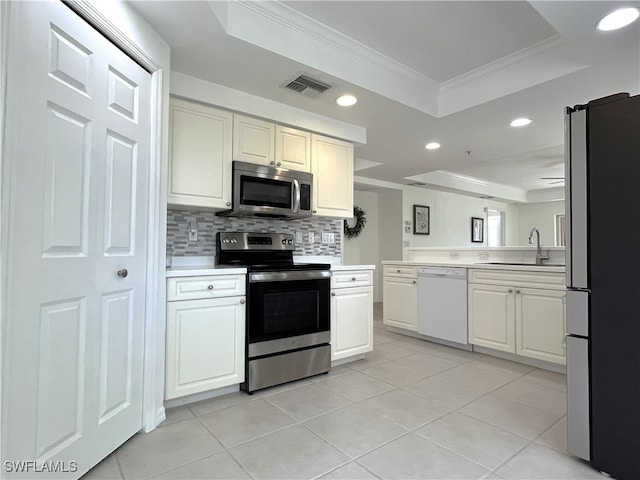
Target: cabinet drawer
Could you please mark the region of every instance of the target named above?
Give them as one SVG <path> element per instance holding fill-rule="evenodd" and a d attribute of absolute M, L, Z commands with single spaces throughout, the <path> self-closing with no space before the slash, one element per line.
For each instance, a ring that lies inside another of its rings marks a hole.
<path fill-rule="evenodd" d="M 406 277 L 409 278 L 417 278 L 417 266 L 395 265 L 384 265 L 384 276 Z"/>
<path fill-rule="evenodd" d="M 543 288 L 565 290 L 565 274 L 553 272 L 546 273 L 537 271 L 531 272 L 504 270 L 480 269 L 469 269 L 469 273 L 468 282 L 476 283 L 515 286 L 537 288 Z"/>
<path fill-rule="evenodd" d="M 337 288 L 356 287 L 373 285 L 373 271 L 359 270 L 357 271 L 348 271 L 332 272 L 331 284 L 331 288 Z"/>
<path fill-rule="evenodd" d="M 171 278 L 167 279 L 167 301 L 191 300 L 245 295 L 245 275 L 221 275 L 219 276 L 203 276 L 193 277 Z"/>

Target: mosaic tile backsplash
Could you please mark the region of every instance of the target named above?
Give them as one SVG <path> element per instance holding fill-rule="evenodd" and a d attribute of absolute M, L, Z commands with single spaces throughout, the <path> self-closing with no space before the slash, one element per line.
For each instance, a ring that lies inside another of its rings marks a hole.
<path fill-rule="evenodd" d="M 215 255 L 216 247 L 216 235 L 218 231 L 262 232 L 288 233 L 293 234 L 301 232 L 304 240 L 301 244 L 296 243 L 294 255 L 328 255 L 337 257 L 341 256 L 341 249 L 343 220 L 339 219 L 322 218 L 298 219 L 288 221 L 275 219 L 216 217 L 214 212 L 180 208 L 169 208 L 167 214 L 167 247 L 173 249 L 172 256 L 208 256 Z M 196 242 L 188 242 L 189 228 L 190 223 L 196 223 L 198 231 L 198 237 Z M 322 233 L 334 233 L 335 240 L 334 244 L 322 244 Z M 314 243 L 308 241 L 310 232 L 314 233 Z"/>

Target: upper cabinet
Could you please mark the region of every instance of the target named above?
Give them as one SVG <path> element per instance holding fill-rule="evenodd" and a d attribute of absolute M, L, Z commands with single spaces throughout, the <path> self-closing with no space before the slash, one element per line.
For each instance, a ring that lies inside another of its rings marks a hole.
<path fill-rule="evenodd" d="M 168 204 L 185 205 L 221 209 L 229 208 L 231 204 L 231 181 L 232 147 L 231 143 L 233 119 L 232 113 L 199 104 L 171 98 L 170 105 L 170 131 L 168 189 Z"/>
<path fill-rule="evenodd" d="M 311 172 L 311 133 L 287 127 L 275 126 L 275 158 L 276 166 L 289 169 L 307 172 Z"/>
<path fill-rule="evenodd" d="M 272 123 L 193 102 L 171 98 L 170 105 L 170 146 L 168 204 L 202 207 L 217 210 L 230 209 L 232 200 L 232 161 L 236 160 L 282 168 L 313 173 L 313 214 L 320 216 L 347 218 L 353 217 L 353 182 L 354 148 L 351 143 Z"/>
<path fill-rule="evenodd" d="M 351 218 L 353 214 L 353 183 L 354 149 L 353 144 L 339 140 L 318 135 L 311 134 L 312 153 L 311 170 L 314 176 L 313 208 L 316 215 L 346 218 Z"/>
<path fill-rule="evenodd" d="M 233 159 L 253 163 L 275 166 L 275 149 L 274 145 L 275 135 L 275 125 L 261 120 L 236 114 L 233 120 Z"/>

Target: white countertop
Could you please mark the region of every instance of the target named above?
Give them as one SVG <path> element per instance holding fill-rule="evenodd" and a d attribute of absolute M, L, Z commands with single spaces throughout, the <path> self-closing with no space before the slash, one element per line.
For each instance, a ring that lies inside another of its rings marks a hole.
<path fill-rule="evenodd" d="M 382 265 L 399 265 L 422 266 L 454 267 L 463 268 L 487 269 L 498 270 L 510 270 L 533 271 L 537 271 L 565 273 L 565 265 L 552 265 L 554 264 L 542 265 L 529 264 L 523 265 L 493 264 L 483 262 L 469 263 L 438 263 L 419 261 L 383 261 Z"/>
<path fill-rule="evenodd" d="M 243 275 L 246 274 L 247 269 L 243 267 L 235 267 L 219 266 L 203 265 L 199 266 L 195 265 L 191 266 L 175 266 L 166 269 L 166 278 L 178 277 L 201 276 L 224 275 L 235 275 L 239 274 Z"/>
<path fill-rule="evenodd" d="M 332 265 L 331 268 L 332 271 L 341 271 L 362 270 L 375 270 L 375 265 Z"/>

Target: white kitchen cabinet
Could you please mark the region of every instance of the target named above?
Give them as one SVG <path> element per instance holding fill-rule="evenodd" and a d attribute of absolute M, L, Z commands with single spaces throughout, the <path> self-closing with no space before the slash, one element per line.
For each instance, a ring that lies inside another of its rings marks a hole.
<path fill-rule="evenodd" d="M 469 312 L 469 340 L 471 344 L 559 364 L 565 364 L 565 357 L 561 344 L 564 338 L 566 329 L 565 307 L 563 301 L 565 294 L 562 274 L 535 272 L 484 270 L 470 270 L 470 282 L 468 288 Z"/>
<path fill-rule="evenodd" d="M 221 276 L 169 278 L 168 283 L 166 361 L 165 400 L 167 400 L 244 382 L 245 302 L 244 275 L 219 275 Z"/>
<path fill-rule="evenodd" d="M 171 98 L 169 113 L 170 132 L 169 153 L 168 194 L 167 200 L 170 205 L 186 205 L 217 209 L 228 209 L 231 205 L 232 128 L 234 116 L 229 112 L 192 102 Z"/>
<path fill-rule="evenodd" d="M 417 268 L 414 266 L 392 265 L 384 265 L 383 288 L 383 324 L 416 332 L 417 330 Z"/>
<path fill-rule="evenodd" d="M 468 284 L 468 304 L 469 338 L 470 343 L 481 346 L 511 353 L 515 353 L 515 297 L 513 293 L 513 288 L 499 285 L 480 285 Z"/>
<path fill-rule="evenodd" d="M 331 305 L 331 360 L 336 361 L 373 351 L 373 280 L 372 271 L 341 271 L 333 273 L 332 278 Z"/>
<path fill-rule="evenodd" d="M 276 125 L 275 130 L 275 166 L 298 171 L 311 172 L 311 133 L 287 127 Z"/>
<path fill-rule="evenodd" d="M 233 159 L 248 162 L 272 166 L 275 166 L 275 124 L 254 118 L 236 114 L 233 117 Z"/>
<path fill-rule="evenodd" d="M 565 364 L 565 353 L 562 347 L 562 342 L 566 334 L 566 317 L 564 299 L 566 292 L 557 290 L 535 289 L 521 288 L 516 297 L 516 353 L 525 356 L 554 363 Z"/>
<path fill-rule="evenodd" d="M 324 216 L 332 217 L 349 218 L 353 217 L 353 184 L 354 150 L 353 144 L 324 136 L 312 134 L 311 139 L 311 170 L 314 176 L 313 207 L 314 214 Z"/>

